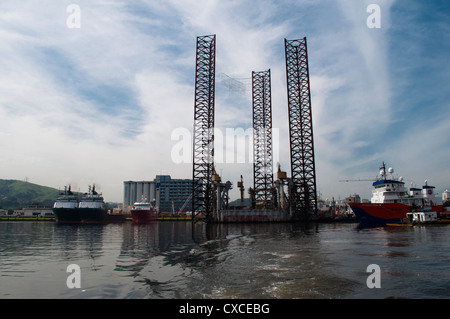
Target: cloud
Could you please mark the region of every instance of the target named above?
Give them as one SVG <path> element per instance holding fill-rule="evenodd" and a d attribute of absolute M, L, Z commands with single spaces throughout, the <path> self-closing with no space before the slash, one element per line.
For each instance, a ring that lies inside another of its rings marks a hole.
<path fill-rule="evenodd" d="M 448 157 L 448 134 L 442 114 L 446 115 L 449 97 L 443 85 L 448 82 L 448 27 L 444 1 L 425 5 L 416 1 L 406 5 L 398 1 L 378 1 L 381 9 L 381 29 L 369 29 L 366 24 L 368 1 L 257 1 L 76 1 L 81 9 L 81 28 L 72 30 L 66 26 L 68 1 L 3 1 L 0 12 L 0 38 L 2 42 L 0 66 L 0 161 L 2 178 L 21 179 L 28 177 L 30 181 L 61 188 L 68 183 L 77 184 L 84 192 L 89 183 L 97 183 L 108 200 L 122 201 L 123 180 L 153 179 L 156 174 L 169 174 L 176 178 L 191 178 L 191 164 L 177 164 L 171 158 L 171 151 L 176 142 L 170 139 L 175 128 L 193 129 L 195 46 L 196 36 L 210 34 L 217 35 L 216 75 L 223 74 L 243 84 L 245 93 L 234 90 L 218 76 L 216 84 L 216 127 L 248 129 L 251 124 L 250 72 L 271 69 L 272 85 L 273 127 L 279 130 L 278 146 L 282 168 L 290 171 L 286 83 L 283 39 L 307 37 L 309 57 L 318 185 L 325 196 L 344 196 L 358 190 L 357 186 L 339 184 L 338 179 L 373 176 L 383 159 L 405 169 L 405 175 L 414 175 L 413 167 L 427 168 L 417 156 L 434 152 L 438 155 L 426 160 L 446 177 L 450 173 L 441 159 Z M 218 164 L 225 178 L 235 182 L 242 173 L 247 187 L 252 185 L 252 164 Z M 437 181 L 444 184 L 446 179 L 439 177 Z"/>

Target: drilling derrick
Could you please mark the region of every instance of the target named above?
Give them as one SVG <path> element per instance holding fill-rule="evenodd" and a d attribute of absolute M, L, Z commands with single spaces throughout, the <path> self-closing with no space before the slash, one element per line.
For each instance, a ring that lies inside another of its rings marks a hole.
<path fill-rule="evenodd" d="M 272 203 L 273 174 L 272 155 L 272 122 L 271 99 L 271 86 L 270 69 L 266 71 L 252 72 L 252 91 L 253 113 L 253 144 L 254 166 L 254 194 L 256 204 L 261 207 L 269 207 Z"/>
<path fill-rule="evenodd" d="M 215 34 L 206 36 L 197 37 L 196 58 L 195 93 L 194 118 L 193 143 L 193 182 L 192 205 L 192 220 L 196 221 L 203 213 L 206 220 L 210 219 L 213 208 L 212 197 L 212 181 L 214 157 L 214 111 L 215 89 L 215 62 L 216 40 Z"/>
<path fill-rule="evenodd" d="M 288 102 L 291 161 L 291 175 L 290 197 L 291 213 L 294 219 L 305 219 L 312 213 L 317 213 L 317 199 L 315 169 L 313 137 L 313 130 L 308 62 L 306 37 L 301 40 L 285 40 L 285 48 Z"/>

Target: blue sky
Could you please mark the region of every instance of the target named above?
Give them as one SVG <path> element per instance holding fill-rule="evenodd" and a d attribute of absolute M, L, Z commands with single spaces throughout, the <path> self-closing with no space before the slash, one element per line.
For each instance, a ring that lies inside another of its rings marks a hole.
<path fill-rule="evenodd" d="M 158 174 L 170 174 L 174 178 L 192 178 L 191 163 L 174 163 L 170 153 L 177 142 L 170 138 L 176 128 L 192 130 L 194 97 L 195 43 L 197 35 L 217 34 L 216 75 L 216 128 L 246 128 L 251 127 L 250 72 L 271 69 L 272 85 L 273 125 L 280 134 L 275 142 L 279 150 L 278 160 L 289 175 L 289 154 L 284 39 L 307 38 L 310 71 L 318 189 L 324 197 L 343 198 L 355 192 L 369 198 L 370 182 L 341 183 L 342 179 L 374 178 L 383 160 L 408 182 L 420 187 L 426 178 L 440 192 L 450 188 L 450 113 L 450 4 L 446 0 L 426 1 L 376 0 L 366 1 L 336 0 L 263 1 L 129 0 L 14 1 L 6 0 L 0 6 L 0 179 L 27 179 L 31 182 L 59 188 L 69 183 L 84 192 L 89 184 L 96 183 L 108 201 L 122 201 L 124 180 L 151 180 Z M 217 163 L 218 171 L 235 185 L 242 173 L 246 187 L 252 186 L 252 163 Z M 367 6 L 376 4 L 380 7 L 381 28 L 369 28 Z M 67 21 L 71 13 L 66 10 L 71 3 L 80 7 L 80 28 L 68 28 Z M 235 79 L 245 92 L 233 89 L 225 79 Z M 232 196 L 237 196 L 236 186 Z"/>

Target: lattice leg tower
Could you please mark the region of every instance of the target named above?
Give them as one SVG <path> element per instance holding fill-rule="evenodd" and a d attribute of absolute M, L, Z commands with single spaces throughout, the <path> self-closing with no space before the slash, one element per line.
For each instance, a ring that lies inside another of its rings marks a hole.
<path fill-rule="evenodd" d="M 285 40 L 285 48 L 287 83 L 290 139 L 292 187 L 291 210 L 295 218 L 299 219 L 306 218 L 312 213 L 317 213 L 317 198 L 315 168 L 313 134 L 313 130 L 310 87 L 306 37 L 301 40 Z"/>
<path fill-rule="evenodd" d="M 271 86 L 270 69 L 266 71 L 252 72 L 252 91 L 253 113 L 253 138 L 254 172 L 254 183 L 255 201 L 260 205 L 266 207 L 272 204 L 273 173 L 272 140 L 272 121 L 271 98 Z"/>
<path fill-rule="evenodd" d="M 192 207 L 192 220 L 195 221 L 202 217 L 203 212 L 207 221 L 211 218 L 212 212 L 212 206 L 211 187 L 214 158 L 214 112 L 215 90 L 215 63 L 216 41 L 215 35 L 197 37 L 196 60 L 195 95 L 194 118 L 193 147 L 193 184 Z"/>

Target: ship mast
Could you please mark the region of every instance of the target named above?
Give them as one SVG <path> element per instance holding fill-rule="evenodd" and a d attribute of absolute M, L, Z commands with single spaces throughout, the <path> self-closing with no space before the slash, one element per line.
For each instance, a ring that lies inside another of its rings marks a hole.
<path fill-rule="evenodd" d="M 382 178 L 386 179 L 386 173 L 385 164 L 383 160 L 382 166 L 380 168 L 380 174 L 384 177 Z"/>

